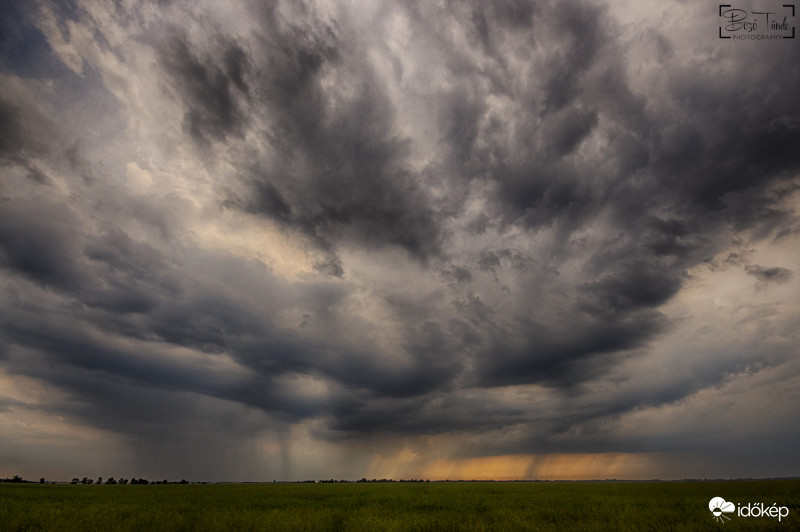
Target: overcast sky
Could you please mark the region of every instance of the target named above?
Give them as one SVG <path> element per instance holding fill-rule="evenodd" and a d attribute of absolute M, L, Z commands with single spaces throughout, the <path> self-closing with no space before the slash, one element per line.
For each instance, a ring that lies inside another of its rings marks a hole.
<path fill-rule="evenodd" d="M 0 41 L 0 476 L 63 479 L 95 475 L 200 480 L 293 480 L 311 478 L 658 478 L 800 476 L 800 40 L 721 40 L 718 3 L 674 1 L 302 1 L 266 2 L 76 0 L 69 2 L 3 2 Z M 746 9 L 780 9 L 778 1 L 742 3 Z"/>

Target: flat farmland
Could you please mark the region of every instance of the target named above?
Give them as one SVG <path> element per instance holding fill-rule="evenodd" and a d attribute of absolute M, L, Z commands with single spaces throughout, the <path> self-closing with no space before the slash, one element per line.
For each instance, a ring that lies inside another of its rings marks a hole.
<path fill-rule="evenodd" d="M 372 531 L 399 530 L 515 530 L 791 530 L 800 528 L 800 480 L 781 480 L 666 482 L 467 482 L 306 484 L 77 485 L 57 484 L 0 484 L 0 529 L 6 531 L 41 530 L 199 530 L 217 531 L 238 530 L 368 530 Z M 768 509 L 775 503 L 788 509 L 788 516 L 781 518 L 768 516 L 748 517 L 730 513 L 724 523 L 717 522 L 707 505 L 712 497 L 721 497 L 738 505 L 757 503 Z"/>

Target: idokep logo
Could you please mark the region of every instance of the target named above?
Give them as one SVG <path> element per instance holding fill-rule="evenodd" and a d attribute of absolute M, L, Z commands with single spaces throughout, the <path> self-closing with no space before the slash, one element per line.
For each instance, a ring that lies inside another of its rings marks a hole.
<path fill-rule="evenodd" d="M 708 506 L 713 515 L 713 519 L 719 522 L 724 523 L 732 519 L 724 514 L 733 514 L 739 517 L 768 517 L 777 518 L 779 522 L 790 514 L 788 506 L 780 506 L 776 503 L 769 505 L 762 503 L 756 503 L 740 504 L 738 507 L 732 502 L 725 501 L 722 497 L 714 497 L 709 502 Z"/>
<path fill-rule="evenodd" d="M 732 502 L 728 502 L 720 497 L 714 497 L 709 502 L 709 510 L 712 512 L 714 520 L 725 523 L 725 520 L 730 520 L 730 517 L 723 514 L 727 513 L 731 513 L 735 512 L 736 508 Z"/>

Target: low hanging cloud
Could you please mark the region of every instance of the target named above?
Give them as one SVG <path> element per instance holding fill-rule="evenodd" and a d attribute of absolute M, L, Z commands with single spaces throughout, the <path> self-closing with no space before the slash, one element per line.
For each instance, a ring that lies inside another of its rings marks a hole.
<path fill-rule="evenodd" d="M 20 416 L 61 416 L 71 431 L 92 430 L 93 451 L 115 448 L 123 467 L 194 478 L 241 479 L 330 477 L 327 467 L 353 479 L 381 468 L 414 476 L 448 467 L 476 472 L 476 464 L 523 464 L 526 472 L 563 470 L 564 455 L 582 455 L 590 470 L 642 475 L 786 476 L 797 469 L 793 408 L 772 409 L 772 393 L 792 394 L 800 375 L 796 357 L 798 212 L 800 80 L 795 41 L 729 43 L 716 36 L 717 13 L 699 5 L 671 4 L 675 18 L 660 26 L 656 8 L 633 14 L 618 2 L 520 2 L 324 6 L 317 2 L 276 2 L 266 5 L 168 2 L 125 5 L 83 0 L 68 8 L 44 1 L 5 17 L 0 107 L 0 339 L 0 378 L 35 383 L 44 390 L 0 394 L 4 427 Z M 35 462 L 9 431 L 15 454 L 4 467 Z M 727 467 L 709 465 L 708 446 L 733 459 Z M 709 412 L 748 403 L 744 419 Z M 63 472 L 68 467 L 52 458 L 44 467 Z M 772 441 L 768 458 L 759 461 L 766 440 Z M 717 420 L 704 430 L 703 415 Z M 92 464 L 89 450 L 77 462 Z"/>
<path fill-rule="evenodd" d="M 772 282 L 780 284 L 788 282 L 791 277 L 793 272 L 788 269 L 780 267 L 764 267 L 757 265 L 750 265 L 745 267 L 745 272 L 762 282 Z"/>

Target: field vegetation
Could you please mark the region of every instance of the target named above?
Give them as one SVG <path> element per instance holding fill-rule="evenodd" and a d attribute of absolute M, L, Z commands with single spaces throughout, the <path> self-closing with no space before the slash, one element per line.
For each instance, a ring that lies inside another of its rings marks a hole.
<path fill-rule="evenodd" d="M 8 531 L 47 530 L 161 530 L 180 531 L 277 530 L 434 531 L 461 530 L 475 531 L 566 530 L 791 530 L 800 528 L 800 480 L 779 480 L 670 482 L 473 482 L 305 484 L 170 484 L 164 485 L 0 484 L 0 529 Z M 730 521 L 717 524 L 707 506 L 710 499 L 718 496 L 740 504 L 748 502 L 778 503 L 790 507 L 790 514 L 779 523 L 772 517 L 745 518 L 733 515 Z"/>

